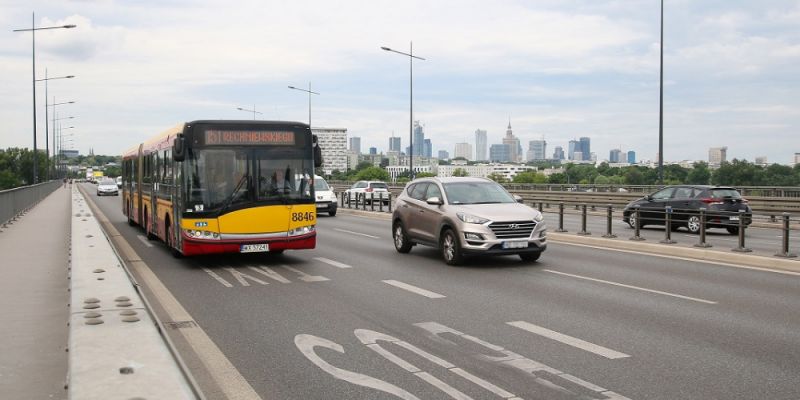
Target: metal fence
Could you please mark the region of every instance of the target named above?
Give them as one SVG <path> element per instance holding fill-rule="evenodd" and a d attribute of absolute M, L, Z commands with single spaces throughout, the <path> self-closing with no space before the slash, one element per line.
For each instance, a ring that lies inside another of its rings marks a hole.
<path fill-rule="evenodd" d="M 340 208 L 356 209 L 365 211 L 386 212 L 391 213 L 394 197 L 391 192 L 382 192 L 358 193 L 338 192 L 336 195 L 338 199 Z"/>
<path fill-rule="evenodd" d="M 10 222 L 17 219 L 19 216 L 46 197 L 58 188 L 63 183 L 60 181 L 51 181 L 49 182 L 0 191 L 0 223 L 4 228 Z"/>

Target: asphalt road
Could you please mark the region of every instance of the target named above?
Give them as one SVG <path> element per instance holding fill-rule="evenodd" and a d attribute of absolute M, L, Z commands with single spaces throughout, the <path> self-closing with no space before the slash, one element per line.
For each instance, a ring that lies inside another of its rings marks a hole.
<path fill-rule="evenodd" d="M 595 399 L 618 398 L 645 399 L 796 399 L 800 397 L 800 276 L 551 243 L 538 263 L 523 263 L 517 257 L 477 258 L 460 267 L 445 266 L 435 249 L 417 246 L 408 255 L 399 254 L 392 248 L 389 221 L 345 215 L 318 217 L 318 248 L 274 256 L 256 255 L 174 259 L 160 242 L 148 242 L 140 229 L 128 226 L 121 213 L 119 197 L 95 198 L 104 214 L 254 389 L 263 399 L 441 399 L 456 398 Z M 210 386 L 202 370 L 193 371 L 201 386 Z"/>

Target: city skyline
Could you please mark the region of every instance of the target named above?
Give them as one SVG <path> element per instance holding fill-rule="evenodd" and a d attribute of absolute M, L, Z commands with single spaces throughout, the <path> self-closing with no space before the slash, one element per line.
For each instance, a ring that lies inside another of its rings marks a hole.
<path fill-rule="evenodd" d="M 36 10 L 37 25 L 77 24 L 70 34 L 37 33 L 37 78 L 43 77 L 45 67 L 54 75 L 74 74 L 78 78 L 49 85 L 57 100 L 76 100 L 76 104 L 58 109 L 59 116 L 75 115 L 74 147 L 85 154 L 91 146 L 99 154 L 116 154 L 175 123 L 201 119 L 252 119 L 252 115 L 236 108 L 256 109 L 263 118 L 307 122 L 309 115 L 307 97 L 285 87 L 309 81 L 321 95 L 314 97 L 311 112 L 315 127 L 344 128 L 362 139 L 362 148 L 386 149 L 391 131 L 408 146 L 408 64 L 401 59 L 382 55 L 380 45 L 404 50 L 413 39 L 414 51 L 427 59 L 414 65 L 414 120 L 423 121 L 435 155 L 441 149 L 452 153 L 455 142 L 474 142 L 475 129 L 487 130 L 487 144 L 500 143 L 510 114 L 516 136 L 524 145 L 545 135 L 548 145 L 566 147 L 571 138 L 592 137 L 592 151 L 602 158 L 622 143 L 645 159 L 656 158 L 658 128 L 658 6 L 654 3 L 589 1 L 520 3 L 512 1 L 432 4 L 414 1 L 398 5 L 387 15 L 384 3 L 268 3 L 246 0 L 234 8 L 218 1 L 200 0 L 191 8 L 170 2 L 99 3 L 34 1 L 5 4 L 1 20 L 9 30 L 30 24 L 30 10 Z M 669 2 L 665 3 L 664 114 L 665 160 L 705 159 L 709 147 L 728 146 L 728 158 L 749 159 L 765 155 L 770 162 L 789 164 L 799 149 L 800 105 L 796 67 L 800 62 L 800 5 L 795 1 L 752 2 L 715 0 L 706 2 Z M 0 59 L 7 68 L 0 80 L 0 147 L 31 147 L 30 40 L 22 35 L 0 35 Z M 44 88 L 37 88 L 39 139 L 44 142 Z M 286 17 L 265 26 L 261 21 L 274 9 Z M 239 21 L 234 27 L 221 21 Z"/>

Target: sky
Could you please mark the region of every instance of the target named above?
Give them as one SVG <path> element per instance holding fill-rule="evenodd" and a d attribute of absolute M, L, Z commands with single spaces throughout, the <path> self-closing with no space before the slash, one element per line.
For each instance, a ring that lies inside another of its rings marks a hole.
<path fill-rule="evenodd" d="M 336 1 L 96 0 L 0 0 L 0 141 L 0 147 L 32 147 L 33 107 L 31 33 L 11 30 L 30 28 L 34 11 L 36 27 L 76 24 L 77 28 L 36 32 L 36 78 L 76 75 L 72 78 L 47 81 L 48 103 L 76 102 L 54 107 L 63 126 L 68 148 L 108 155 L 117 154 L 178 123 L 199 119 L 252 119 L 253 115 L 236 108 L 256 109 L 258 118 L 308 122 L 308 94 L 286 88 L 312 86 L 312 126 L 346 128 L 349 136 L 361 137 L 362 152 L 373 146 L 386 152 L 390 135 L 401 136 L 403 149 L 409 144 L 409 58 L 381 50 L 381 45 L 408 53 L 413 40 L 413 53 L 426 59 L 413 62 L 413 118 L 421 121 L 435 153 L 446 149 L 452 156 L 455 142 L 474 142 L 475 129 L 488 130 L 489 144 L 500 143 L 509 122 L 526 151 L 530 140 L 546 139 L 549 153 L 577 137 L 588 136 L 599 159 L 608 159 L 609 149 L 635 150 L 639 159 L 655 159 L 658 149 L 659 88 L 659 0 L 452 0 L 429 1 L 407 0 Z M 707 160 L 709 147 L 728 146 L 728 159 L 767 156 L 770 163 L 791 163 L 800 142 L 800 0 L 664 0 L 664 144 L 666 161 Z M 45 82 L 36 83 L 38 147 L 45 148 Z"/>

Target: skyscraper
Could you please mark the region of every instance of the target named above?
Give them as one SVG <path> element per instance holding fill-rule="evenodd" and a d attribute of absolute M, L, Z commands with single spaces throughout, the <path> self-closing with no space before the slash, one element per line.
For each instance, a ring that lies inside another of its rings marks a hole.
<path fill-rule="evenodd" d="M 425 141 L 424 127 L 420 123 L 420 121 L 414 121 L 413 134 L 413 156 L 423 156 L 424 152 L 424 139 Z"/>
<path fill-rule="evenodd" d="M 349 150 L 354 152 L 357 154 L 361 154 L 360 137 L 352 137 L 350 138 L 349 139 Z"/>
<path fill-rule="evenodd" d="M 712 165 L 719 166 L 721 163 L 726 162 L 727 147 L 723 146 L 724 147 L 713 147 L 709 149 L 709 164 Z"/>
<path fill-rule="evenodd" d="M 375 147 L 370 147 L 369 150 L 369 154 L 372 155 L 377 155 L 377 148 Z"/>
<path fill-rule="evenodd" d="M 389 151 L 392 151 L 401 152 L 401 138 L 392 136 L 391 138 L 390 136 L 389 147 Z"/>
<path fill-rule="evenodd" d="M 472 148 L 471 144 L 467 143 L 456 143 L 454 151 L 454 158 L 462 157 L 468 160 L 472 160 Z"/>
<path fill-rule="evenodd" d="M 567 156 L 569 160 L 575 160 L 574 155 L 576 152 L 580 152 L 582 155 L 581 147 L 580 149 L 580 144 L 581 143 L 576 140 L 570 140 L 569 143 Z M 582 156 L 581 159 L 582 161 Z"/>
<path fill-rule="evenodd" d="M 506 135 L 503 139 L 503 144 L 509 145 L 509 158 L 508 162 L 519 162 L 521 157 L 521 148 L 519 139 L 513 135 L 510 120 L 508 126 L 506 133 Z"/>
<path fill-rule="evenodd" d="M 612 163 L 617 163 L 621 162 L 621 158 L 622 152 L 620 149 L 611 149 L 609 155 L 609 162 Z"/>
<path fill-rule="evenodd" d="M 526 159 L 527 161 L 546 160 L 546 146 L 547 142 L 543 139 L 539 140 L 534 140 L 529 142 L 529 148 Z"/>
<path fill-rule="evenodd" d="M 510 156 L 511 150 L 511 145 L 507 144 L 493 144 L 490 148 L 490 153 L 489 157 L 491 162 L 511 162 Z"/>
<path fill-rule="evenodd" d="M 475 132 L 475 161 L 484 161 L 488 160 L 487 155 L 487 131 L 478 129 Z"/>
<path fill-rule="evenodd" d="M 583 160 L 591 160 L 590 139 L 589 137 L 582 137 L 578 140 L 580 141 L 581 151 L 583 154 Z"/>
<path fill-rule="evenodd" d="M 424 139 L 423 144 L 423 157 L 430 158 L 432 157 L 432 143 L 430 139 Z"/>
<path fill-rule="evenodd" d="M 556 160 L 564 160 L 565 156 L 563 148 L 560 146 L 556 146 L 553 155 L 553 159 Z"/>
<path fill-rule="evenodd" d="M 635 164 L 636 162 L 636 155 L 635 151 L 631 150 L 627 152 L 627 162 L 630 164 Z"/>
<path fill-rule="evenodd" d="M 438 158 L 442 160 L 446 160 L 450 158 L 449 155 L 449 153 L 445 150 L 439 150 L 438 153 Z"/>

